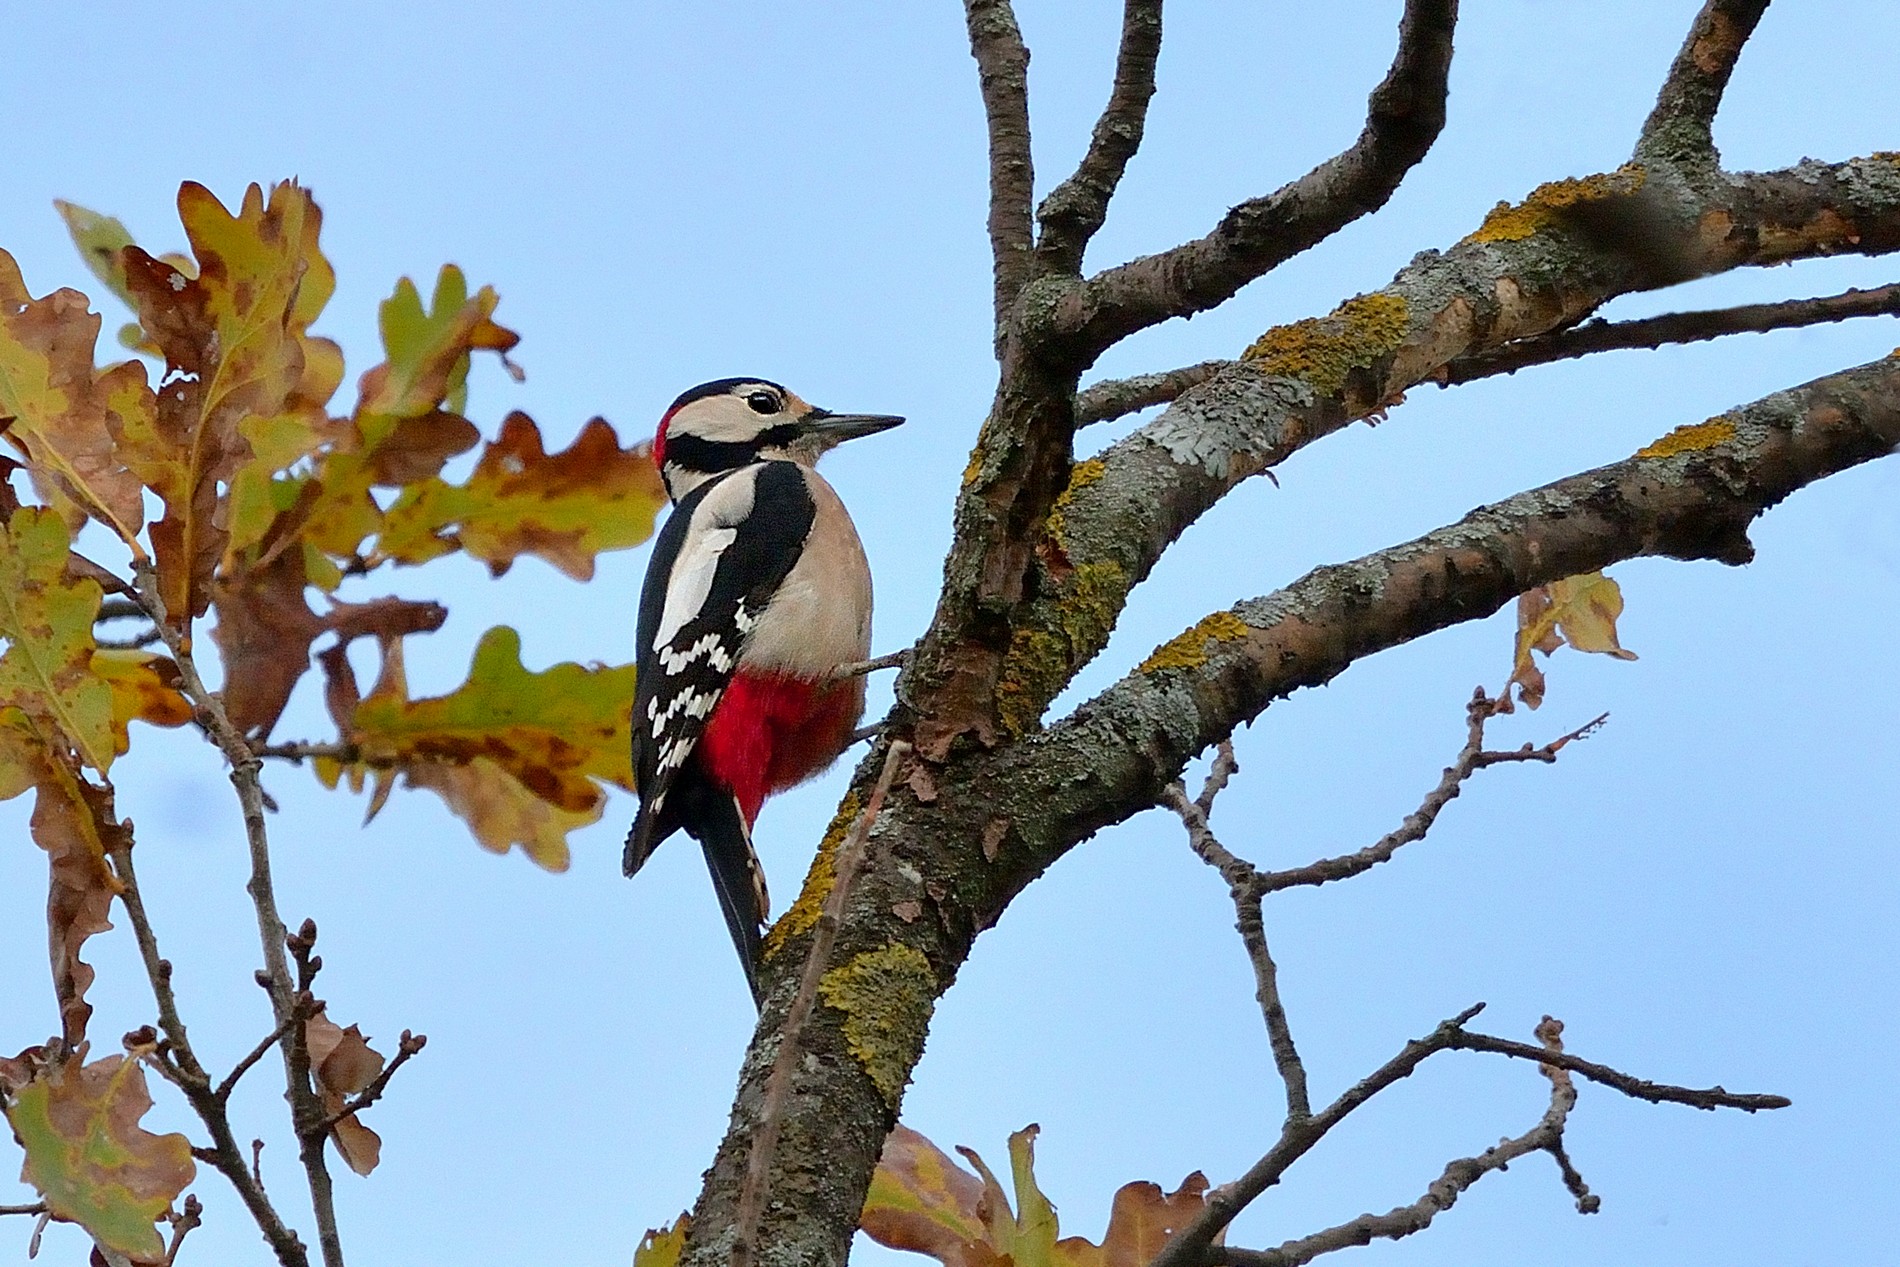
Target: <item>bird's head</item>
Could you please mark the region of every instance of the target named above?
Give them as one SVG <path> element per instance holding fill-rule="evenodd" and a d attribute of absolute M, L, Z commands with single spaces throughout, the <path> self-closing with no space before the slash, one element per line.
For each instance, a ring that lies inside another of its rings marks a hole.
<path fill-rule="evenodd" d="M 781 385 L 762 379 L 732 378 L 701 384 L 678 396 L 662 418 L 653 445 L 653 456 L 672 499 L 676 501 L 712 476 L 761 461 L 788 460 L 810 467 L 827 450 L 849 439 L 884 431 L 904 421 L 900 416 L 836 413 L 813 407 Z"/>

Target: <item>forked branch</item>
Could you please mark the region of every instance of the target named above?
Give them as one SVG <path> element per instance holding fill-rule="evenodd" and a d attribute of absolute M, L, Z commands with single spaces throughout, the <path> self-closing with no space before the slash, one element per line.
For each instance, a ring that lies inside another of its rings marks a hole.
<path fill-rule="evenodd" d="M 1400 26 L 1397 53 L 1384 80 L 1371 93 L 1363 132 L 1350 148 L 1272 194 L 1238 204 L 1204 238 L 1100 272 L 1059 306 L 1054 321 L 1063 335 L 1074 339 L 1076 359 L 1083 365 L 1130 334 L 1168 319 L 1193 315 L 1223 303 L 1247 283 L 1383 205 L 1434 143 L 1444 124 L 1457 0 L 1407 0 Z"/>
<path fill-rule="evenodd" d="M 1155 73 L 1162 40 L 1162 0 L 1126 0 L 1112 93 L 1094 128 L 1089 147 L 1074 173 L 1044 199 L 1036 214 L 1042 228 L 1035 253 L 1049 272 L 1072 275 L 1079 273 L 1086 246 L 1105 221 L 1108 208 L 1127 165 L 1141 145 L 1149 103 L 1155 90 Z"/>

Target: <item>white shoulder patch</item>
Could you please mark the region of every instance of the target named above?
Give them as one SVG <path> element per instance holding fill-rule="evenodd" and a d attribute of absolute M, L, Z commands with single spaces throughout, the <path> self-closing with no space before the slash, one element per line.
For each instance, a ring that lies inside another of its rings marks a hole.
<path fill-rule="evenodd" d="M 714 487 L 695 509 L 684 541 L 669 576 L 662 613 L 651 650 L 659 653 L 704 606 L 721 557 L 737 536 L 736 527 L 751 512 L 755 497 L 756 469 L 737 472 Z"/>

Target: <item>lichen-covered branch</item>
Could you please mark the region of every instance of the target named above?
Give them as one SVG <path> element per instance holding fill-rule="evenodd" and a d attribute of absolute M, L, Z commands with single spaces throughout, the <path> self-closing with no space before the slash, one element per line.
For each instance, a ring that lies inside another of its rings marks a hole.
<path fill-rule="evenodd" d="M 1126 0 L 1111 97 L 1095 125 L 1088 148 L 1076 171 L 1044 199 L 1036 215 L 1042 229 L 1035 249 L 1040 265 L 1052 273 L 1078 274 L 1087 244 L 1104 223 L 1110 204 L 1127 164 L 1141 144 L 1149 102 L 1155 90 L 1155 72 L 1162 39 L 1162 0 Z"/>
<path fill-rule="evenodd" d="M 1436 379 L 1441 386 L 1452 386 L 1499 374 L 1510 374 L 1524 368 L 1614 350 L 1655 349 L 1668 345 L 1709 340 L 1729 335 L 1798 328 L 1866 316 L 1900 316 L 1900 283 L 1869 289 L 1852 289 L 1830 296 L 1665 314 L 1648 318 L 1616 322 L 1594 319 L 1575 327 L 1515 341 L 1500 347 L 1457 359 L 1444 366 Z"/>
<path fill-rule="evenodd" d="M 1547 185 L 1516 206 L 1499 206 L 1474 233 L 1446 252 L 1424 252 L 1382 290 L 1349 300 L 1328 316 L 1270 329 L 1236 362 L 1183 394 L 1153 420 L 1096 457 L 1077 463 L 1049 530 L 1061 552 L 1033 580 L 1034 602 L 1018 616 L 1013 656 L 1001 673 L 1021 727 L 1033 727 L 1047 703 L 1104 644 L 1128 595 L 1184 530 L 1233 489 L 1317 440 L 1398 404 L 1409 389 L 1438 379 L 1448 365 L 1572 325 L 1613 297 L 1726 271 L 1843 253 L 1874 255 L 1900 250 L 1900 158 L 1878 155 L 1836 164 L 1809 162 L 1781 171 L 1730 176 L 1702 186 L 1633 166 L 1605 176 Z"/>
<path fill-rule="evenodd" d="M 1051 319 L 1070 341 L 1083 365 L 1132 333 L 1172 318 L 1189 316 L 1222 304 L 1248 282 L 1384 205 L 1404 177 L 1427 153 L 1443 126 L 1458 0 L 1408 0 L 1400 25 L 1398 51 L 1384 80 L 1371 93 L 1363 132 L 1350 148 L 1270 195 L 1244 202 L 1231 209 L 1211 232 L 1198 240 L 1103 271 L 1060 301 Z"/>
<path fill-rule="evenodd" d="M 1077 427 L 1110 421 L 1151 406 L 1170 402 L 1187 390 L 1204 382 L 1235 363 L 1225 360 L 1211 360 L 1177 369 L 1099 382 L 1077 393 L 1075 409 Z"/>
<path fill-rule="evenodd" d="M 1708 0 L 1693 22 L 1690 31 L 1667 76 L 1655 107 L 1643 127 L 1636 152 L 1639 162 L 1705 164 L 1712 168 L 1720 162 L 1712 137 L 1712 124 L 1740 53 L 1768 6 L 1769 0 Z"/>
<path fill-rule="evenodd" d="M 965 0 L 966 18 L 972 54 L 977 63 L 989 138 L 989 199 L 988 228 L 993 258 L 995 316 L 999 351 L 1010 311 L 1029 274 L 1032 246 L 1033 164 L 1031 154 L 1027 85 L 1028 53 L 1009 0 Z"/>
<path fill-rule="evenodd" d="M 1360 658 L 1453 624 L 1485 617 L 1530 588 L 1642 554 L 1739 563 L 1752 556 L 1746 528 L 1758 514 L 1808 483 L 1892 452 L 1900 440 L 1900 357 L 1889 357 L 1772 396 L 1714 419 L 1677 429 L 1632 457 L 1481 508 L 1457 523 L 1347 564 L 1319 568 L 1281 591 L 1210 616 L 1159 649 L 1133 672 L 1042 734 L 998 757 L 982 778 L 984 788 L 1001 788 L 1027 815 L 1020 850 L 1006 851 L 997 875 L 996 909 L 1072 844 L 1156 803 L 1186 761 L 1296 688 L 1324 683 Z"/>

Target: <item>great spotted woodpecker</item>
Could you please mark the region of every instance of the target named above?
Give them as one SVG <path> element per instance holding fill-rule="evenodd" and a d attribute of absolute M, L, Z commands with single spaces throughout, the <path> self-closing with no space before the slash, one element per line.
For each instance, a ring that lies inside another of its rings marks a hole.
<path fill-rule="evenodd" d="M 624 849 L 623 870 L 631 877 L 661 842 L 681 828 L 701 843 L 731 935 L 757 1000 L 757 967 L 768 893 L 749 835 L 764 799 L 827 768 L 848 744 L 865 703 L 863 676 L 837 677 L 834 670 L 869 656 L 872 605 L 871 577 L 859 536 L 837 493 L 812 467 L 824 452 L 845 440 L 881 432 L 904 421 L 896 416 L 835 414 L 812 407 L 779 384 L 757 379 L 723 379 L 680 394 L 659 423 L 652 453 L 675 508 L 656 538 L 640 601 L 632 748 L 640 808 Z"/>

